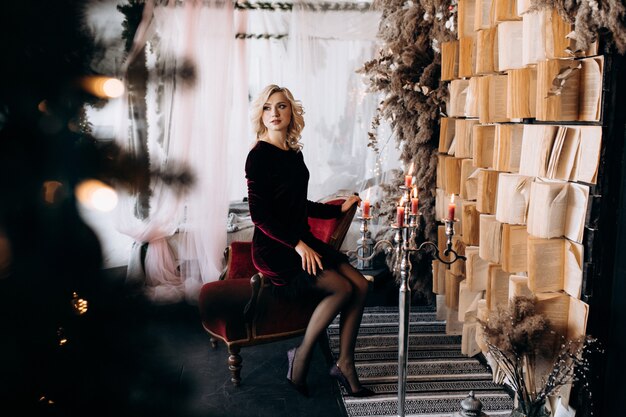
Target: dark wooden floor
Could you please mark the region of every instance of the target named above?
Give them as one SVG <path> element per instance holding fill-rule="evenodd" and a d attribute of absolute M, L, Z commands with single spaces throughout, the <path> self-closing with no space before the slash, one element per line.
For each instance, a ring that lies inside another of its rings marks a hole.
<path fill-rule="evenodd" d="M 316 347 L 307 381 L 311 394 L 310 398 L 301 397 L 286 381 L 287 365 L 286 350 L 300 343 L 300 338 L 242 349 L 243 365 L 241 387 L 234 387 L 230 381 L 226 347 L 222 344 L 212 350 L 208 336 L 202 327 L 196 306 L 188 304 L 153 305 L 135 291 L 129 291 L 124 285 L 125 268 L 107 271 L 97 297 L 90 298 L 90 308 L 87 316 L 70 318 L 63 330 L 68 341 L 63 347 L 51 345 L 57 335 L 52 334 L 42 338 L 47 347 L 31 337 L 40 317 L 34 314 L 26 315 L 29 320 L 11 320 L 12 323 L 31 323 L 27 325 L 14 325 L 6 331 L 7 338 L 0 339 L 0 417 L 35 415 L 45 417 L 92 416 L 213 417 L 346 416 L 337 385 L 327 374 L 332 360 L 324 337 Z M 368 299 L 368 305 L 383 305 L 397 302 L 397 289 L 390 277 L 377 280 Z"/>

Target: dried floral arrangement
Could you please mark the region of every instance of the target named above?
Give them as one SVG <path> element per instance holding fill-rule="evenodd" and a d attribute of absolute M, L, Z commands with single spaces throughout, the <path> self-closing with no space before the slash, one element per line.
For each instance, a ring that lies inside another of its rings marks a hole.
<path fill-rule="evenodd" d="M 435 203 L 436 157 L 440 115 L 445 112 L 445 103 L 448 93 L 446 85 L 440 81 L 440 43 L 455 38 L 456 0 L 375 0 L 374 7 L 382 12 L 378 35 L 382 43 L 377 57 L 365 63 L 359 71 L 367 77 L 370 92 L 381 94 L 382 100 L 373 121 L 368 144 L 375 152 L 378 148 L 376 129 L 381 119 L 389 121 L 398 147 L 401 151 L 401 160 L 406 169 L 413 163 L 415 168 L 413 173 L 419 193 L 422 223 L 417 240 L 435 240 L 437 228 L 434 209 Z M 379 206 L 380 215 L 392 219 L 399 196 L 397 187 L 402 183 L 403 173 L 397 172 L 394 182 L 382 187 L 385 195 Z M 383 238 L 391 238 L 391 230 L 383 230 L 378 234 Z M 391 257 L 388 262 L 393 263 Z"/>
<path fill-rule="evenodd" d="M 626 4 L 619 0 L 583 0 L 579 1 L 569 0 L 531 0 L 531 10 L 537 10 L 549 8 L 554 8 L 568 22 L 574 25 L 574 30 L 570 36 L 576 40 L 578 49 L 585 50 L 601 35 L 608 46 L 614 46 L 618 53 L 626 54 Z"/>
<path fill-rule="evenodd" d="M 586 380 L 590 372 L 589 355 L 601 351 L 597 339 L 587 336 L 570 340 L 552 330 L 548 319 L 542 314 L 536 311 L 534 297 L 514 297 L 507 307 L 500 306 L 490 314 L 486 321 L 478 320 L 483 327 L 485 340 L 489 353 L 499 368 L 494 373 L 495 382 L 501 385 L 505 384 L 511 387 L 518 399 L 520 411 L 526 415 L 540 415 L 548 396 L 558 393 L 561 388 L 570 383 L 584 380 L 583 388 L 588 390 L 589 386 Z M 545 342 L 550 340 L 559 341 L 558 353 L 553 360 L 550 372 L 540 378 L 541 383 L 537 387 L 535 378 L 536 364 L 539 358 L 552 359 L 555 351 Z"/>

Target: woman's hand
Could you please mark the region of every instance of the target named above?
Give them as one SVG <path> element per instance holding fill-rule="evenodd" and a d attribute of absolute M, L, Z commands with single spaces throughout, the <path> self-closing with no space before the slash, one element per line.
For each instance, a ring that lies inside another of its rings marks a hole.
<path fill-rule="evenodd" d="M 323 268 L 320 255 L 301 240 L 300 240 L 295 247 L 296 252 L 301 256 L 302 260 L 302 269 L 311 275 L 316 275 L 319 266 L 319 270 L 323 270 Z"/>
<path fill-rule="evenodd" d="M 361 200 L 359 196 L 357 195 L 350 195 L 344 202 L 341 207 L 342 214 L 348 211 L 352 205 L 356 203 L 358 205 L 360 205 Z"/>

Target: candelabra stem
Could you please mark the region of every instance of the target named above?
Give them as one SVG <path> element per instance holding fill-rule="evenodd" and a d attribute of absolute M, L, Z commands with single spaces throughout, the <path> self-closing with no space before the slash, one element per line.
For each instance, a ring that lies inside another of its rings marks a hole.
<path fill-rule="evenodd" d="M 408 359 L 409 335 L 409 326 L 411 295 L 411 289 L 408 282 L 409 274 L 407 270 L 407 263 L 405 257 L 408 256 L 408 252 L 404 250 L 401 266 L 401 283 L 399 291 L 399 334 L 398 355 L 399 359 L 398 366 L 398 417 L 405 417 L 406 379 L 407 381 Z"/>

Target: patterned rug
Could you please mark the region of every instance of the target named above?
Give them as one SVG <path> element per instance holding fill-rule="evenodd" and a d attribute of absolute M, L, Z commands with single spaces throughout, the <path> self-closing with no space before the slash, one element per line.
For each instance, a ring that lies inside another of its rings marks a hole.
<path fill-rule="evenodd" d="M 490 370 L 476 359 L 461 354 L 461 336 L 445 334 L 445 321 L 437 320 L 435 312 L 431 309 L 412 307 L 410 318 L 409 357 L 405 411 L 407 416 L 436 417 L 449 417 L 455 412 L 461 411 L 460 403 L 472 390 L 483 404 L 483 411 L 491 417 L 502 417 L 510 415 L 514 402 L 503 388 L 493 383 Z M 357 371 L 363 384 L 377 393 L 374 397 L 361 399 L 345 396 L 345 391 L 340 387 L 348 417 L 373 416 L 397 416 L 398 326 L 399 316 L 397 307 L 368 307 L 365 311 L 357 343 L 355 356 Z M 329 344 L 334 357 L 338 357 L 339 341 L 339 321 L 337 318 L 328 329 Z"/>

